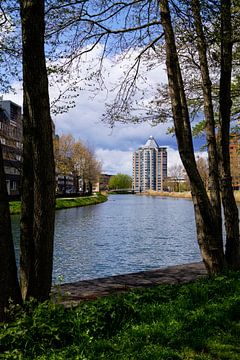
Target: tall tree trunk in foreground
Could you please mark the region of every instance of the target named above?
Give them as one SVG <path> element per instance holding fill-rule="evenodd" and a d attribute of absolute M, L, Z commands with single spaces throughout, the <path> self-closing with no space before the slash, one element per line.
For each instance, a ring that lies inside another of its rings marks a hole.
<path fill-rule="evenodd" d="M 222 201 L 224 210 L 226 234 L 226 251 L 225 253 L 226 261 L 229 267 L 235 269 L 240 269 L 240 250 L 239 227 L 239 221 L 238 210 L 234 196 L 232 185 L 232 182 L 230 166 L 229 141 L 229 137 L 231 114 L 231 82 L 232 60 L 232 38 L 231 15 L 231 0 L 221 0 L 221 67 L 220 90 L 219 100 L 220 102 L 220 142 L 219 147 L 220 157 L 221 183 Z"/>
<path fill-rule="evenodd" d="M 205 126 L 207 144 L 208 154 L 209 180 L 209 186 L 208 188 L 211 202 L 215 215 L 218 220 L 218 228 L 216 228 L 216 232 L 218 232 L 220 237 L 222 237 L 222 224 L 221 207 L 220 188 L 219 179 L 218 158 L 217 145 L 215 131 L 215 123 L 212 96 L 212 86 L 209 71 L 207 56 L 207 49 L 205 36 L 203 30 L 201 15 L 200 2 L 199 0 L 191 0 L 191 6 L 197 38 L 197 44 L 202 82 L 202 87 L 204 102 L 204 108 L 206 127 Z M 221 245 L 223 248 L 223 241 Z"/>
<path fill-rule="evenodd" d="M 9 207 L 8 198 L 5 175 L 4 170 L 2 150 L 1 143 L 0 146 L 0 322 L 5 319 L 5 308 L 8 307 L 9 302 L 10 298 L 14 303 L 21 303 L 21 296 L 20 289 L 17 276 L 17 272 L 14 249 L 11 228 L 11 224 Z"/>
<path fill-rule="evenodd" d="M 160 9 L 161 19 L 165 37 L 166 59 L 169 87 L 169 91 L 171 99 L 175 131 L 180 155 L 184 166 L 189 177 L 194 206 L 198 241 L 203 260 L 209 273 L 212 274 L 220 272 L 224 264 L 224 257 L 221 237 L 216 230 L 218 227 L 218 220 L 212 207 L 203 183 L 198 171 L 194 155 L 190 122 L 185 94 L 183 82 L 177 54 L 174 34 L 172 26 L 169 8 L 168 4 L 168 0 L 160 0 Z"/>
<path fill-rule="evenodd" d="M 23 63 L 24 117 L 23 123 L 24 141 L 22 201 L 21 228 L 21 251 L 20 276 L 23 298 L 33 297 L 41 301 L 47 299 L 51 288 L 52 274 L 53 248 L 55 203 L 55 171 L 53 151 L 52 130 L 49 101 L 48 84 L 44 48 L 44 34 L 45 30 L 44 15 L 44 0 L 20 0 L 22 29 Z"/>

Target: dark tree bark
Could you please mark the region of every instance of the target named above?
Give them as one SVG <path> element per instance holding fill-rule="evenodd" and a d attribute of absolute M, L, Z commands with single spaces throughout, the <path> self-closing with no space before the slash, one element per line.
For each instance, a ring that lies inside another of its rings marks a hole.
<path fill-rule="evenodd" d="M 92 183 L 93 182 L 89 181 L 89 194 L 87 195 L 92 195 Z"/>
<path fill-rule="evenodd" d="M 212 274 L 220 272 L 223 268 L 224 262 L 224 258 L 223 249 L 221 245 L 222 241 L 220 234 L 217 232 L 219 219 L 217 218 L 209 200 L 208 196 L 200 175 L 197 169 L 192 141 L 190 122 L 181 71 L 179 64 L 175 40 L 168 3 L 168 0 L 160 0 L 160 10 L 162 25 L 164 30 L 166 53 L 166 60 L 170 97 L 171 99 L 175 130 L 180 156 L 189 178 L 190 182 L 194 206 L 198 241 L 203 260 L 209 273 Z"/>
<path fill-rule="evenodd" d="M 53 153 L 52 126 L 50 112 L 47 74 L 44 49 L 44 34 L 45 30 L 44 15 L 44 0 L 20 0 L 22 31 L 23 57 L 23 80 L 24 102 L 23 126 L 24 138 L 23 165 L 22 202 L 21 227 L 21 274 L 20 272 L 22 293 L 24 298 L 33 297 L 41 301 L 47 299 L 51 288 L 52 274 L 53 248 L 55 204 L 55 170 Z"/>
<path fill-rule="evenodd" d="M 232 182 L 230 166 L 229 141 L 229 137 L 231 114 L 231 82 L 232 60 L 232 43 L 231 10 L 231 0 L 221 0 L 221 69 L 219 103 L 220 115 L 220 142 L 219 146 L 221 175 L 221 183 L 222 201 L 224 210 L 226 234 L 226 250 L 225 255 L 228 266 L 234 269 L 240 269 L 240 250 L 239 227 L 239 221 L 238 210 L 234 196 L 232 185 Z"/>
<path fill-rule="evenodd" d="M 220 187 L 219 180 L 218 157 L 215 129 L 215 123 L 212 96 L 212 86 L 210 77 L 207 56 L 207 49 L 205 36 L 203 30 L 201 15 L 200 0 L 191 0 L 191 6 L 197 38 L 197 47 L 198 51 L 202 83 L 202 88 L 204 100 L 204 109 L 206 126 L 205 130 L 207 143 L 208 153 L 209 180 L 209 184 L 208 188 L 211 202 L 215 215 L 218 220 L 218 227 L 216 230 L 222 238 L 222 223 L 221 208 Z M 221 245 L 223 248 L 223 241 Z"/>
<path fill-rule="evenodd" d="M 20 289 L 17 276 L 17 270 L 16 265 L 14 248 L 11 229 L 11 223 L 7 191 L 5 175 L 4 170 L 2 150 L 1 143 L 0 146 L 0 322 L 5 320 L 5 310 L 8 306 L 10 298 L 14 303 L 21 303 L 21 296 Z"/>

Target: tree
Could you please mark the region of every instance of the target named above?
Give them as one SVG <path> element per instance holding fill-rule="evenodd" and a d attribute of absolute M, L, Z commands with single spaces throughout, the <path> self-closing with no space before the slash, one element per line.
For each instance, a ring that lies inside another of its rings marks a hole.
<path fill-rule="evenodd" d="M 0 142 L 0 289 L 1 287 L 0 296 L 0 322 L 5 320 L 5 308 L 8 308 L 10 298 L 14 303 L 21 303 L 21 296 L 20 289 L 17 276 L 17 270 L 16 265 L 14 248 L 11 229 L 11 224 L 9 207 L 5 176 L 3 163 L 2 148 Z"/>
<path fill-rule="evenodd" d="M 116 175 L 111 176 L 110 180 L 109 181 L 109 189 L 116 189 L 114 190 L 123 189 L 127 189 L 132 188 L 132 179 L 129 175 L 120 173 L 119 173 Z"/>
<path fill-rule="evenodd" d="M 185 181 L 185 171 L 182 165 L 180 164 L 178 165 L 173 165 L 168 171 L 168 173 L 170 177 L 170 179 L 166 179 L 167 181 L 166 185 L 172 190 L 170 191 L 183 191 L 182 188 L 181 183 L 183 180 L 184 179 Z"/>
<path fill-rule="evenodd" d="M 101 163 L 97 160 L 93 151 L 89 147 L 85 145 L 80 141 L 76 141 L 73 146 L 72 159 L 75 177 L 76 175 L 78 180 L 77 188 L 79 188 L 79 182 L 81 182 L 82 192 L 83 194 L 87 193 L 88 195 L 92 194 L 92 187 L 93 183 L 97 181 L 99 177 L 101 170 Z"/>
<path fill-rule="evenodd" d="M 167 0 L 163 0 L 160 4 L 160 8 L 162 23 L 165 35 L 166 59 L 169 86 L 169 90 L 171 99 L 175 130 L 178 143 L 179 151 L 183 164 L 190 180 L 191 189 L 194 205 L 195 215 L 197 230 L 198 241 L 202 256 L 209 273 L 215 273 L 222 270 L 224 263 L 224 259 L 221 235 L 219 229 L 218 219 L 214 216 L 214 212 L 211 204 L 198 171 L 194 155 L 189 115 L 180 66 L 179 63 L 174 34 L 170 14 L 169 6 Z"/>
<path fill-rule="evenodd" d="M 12 237 L 10 213 L 9 206 L 8 197 L 4 167 L 3 154 L 1 140 L 0 143 L 0 290 L 0 323 L 6 319 L 6 309 L 9 305 L 10 300 L 16 303 L 21 303 L 21 295 L 20 288 L 17 275 L 17 270 L 15 258 L 14 246 Z M 1 6 L 0 13 L 0 22 L 1 30 L 5 31 L 4 26 L 7 22 L 7 19 L 3 10 Z M 4 115 L 0 110 L 0 115 L 3 116 Z M 1 85 L 5 86 L 1 80 Z M 0 60 L 2 63 L 2 56 Z"/>
<path fill-rule="evenodd" d="M 93 151 L 87 146 L 83 144 L 79 139 L 77 142 L 71 134 L 61 136 L 55 140 L 55 154 L 56 168 L 58 173 L 65 175 L 71 174 L 75 177 L 76 181 L 76 188 L 78 192 L 79 186 L 79 182 L 81 182 L 81 191 L 84 195 L 87 192 L 91 194 L 92 192 L 92 186 L 93 182 L 96 182 L 99 177 L 101 170 L 101 163 L 97 160 Z"/>
<path fill-rule="evenodd" d="M 53 151 L 52 128 L 50 113 L 47 73 L 44 50 L 44 35 L 45 31 L 44 14 L 44 0 L 20 0 L 20 9 L 22 29 L 23 69 L 23 163 L 22 200 L 20 250 L 20 275 L 22 295 L 24 299 L 32 297 L 42 301 L 49 297 L 52 281 L 53 243 L 55 207 L 55 171 Z"/>
<path fill-rule="evenodd" d="M 56 172 L 59 173 L 66 175 L 73 171 L 73 163 L 72 159 L 73 153 L 73 149 L 75 142 L 75 140 L 72 135 L 68 134 L 69 135 L 61 135 L 60 137 L 56 137 L 54 140 L 54 153 L 56 169 Z"/>
<path fill-rule="evenodd" d="M 56 170 L 57 177 L 62 176 L 63 176 L 63 185 L 64 186 L 57 190 L 66 194 L 67 188 L 67 178 L 69 175 L 72 176 L 74 169 L 72 158 L 73 154 L 73 147 L 75 143 L 75 140 L 72 135 L 68 135 L 56 136 L 54 140 L 54 154 Z"/>
<path fill-rule="evenodd" d="M 224 211 L 226 235 L 226 261 L 229 267 L 236 269 L 240 269 L 240 249 L 239 222 L 238 210 L 233 192 L 230 165 L 230 160 L 229 145 L 230 133 L 231 107 L 232 103 L 231 96 L 231 85 L 232 63 L 232 30 L 231 7 L 231 1 L 227 0 L 221 0 L 221 7 L 220 11 L 221 19 L 221 65 L 219 103 L 220 139 L 219 150 L 222 200 Z"/>

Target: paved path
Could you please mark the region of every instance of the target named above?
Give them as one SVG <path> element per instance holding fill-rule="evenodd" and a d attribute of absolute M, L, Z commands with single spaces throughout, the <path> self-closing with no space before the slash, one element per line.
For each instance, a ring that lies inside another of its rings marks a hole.
<path fill-rule="evenodd" d="M 67 283 L 53 288 L 53 297 L 55 298 L 66 306 L 72 306 L 77 305 L 80 301 L 94 299 L 103 296 L 105 296 L 116 293 L 124 292 L 134 288 L 147 287 L 162 284 L 175 284 L 189 282 L 193 281 L 200 277 L 206 276 L 207 274 L 206 270 L 202 262 L 195 263 L 180 265 L 140 272 L 95 279 L 93 280 L 86 280 L 73 283 Z"/>

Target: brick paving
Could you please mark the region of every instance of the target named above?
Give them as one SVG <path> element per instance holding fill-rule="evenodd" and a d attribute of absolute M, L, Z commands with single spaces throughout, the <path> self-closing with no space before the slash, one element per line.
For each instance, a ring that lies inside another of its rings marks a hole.
<path fill-rule="evenodd" d="M 130 289 L 146 287 L 162 284 L 176 284 L 190 282 L 207 275 L 206 269 L 201 261 L 197 263 L 193 263 L 173 266 L 134 273 L 120 275 L 101 278 L 91 280 L 87 280 L 71 283 L 67 283 L 53 287 L 52 291 L 53 299 L 61 303 L 65 306 L 75 306 L 81 301 L 94 299 L 112 294 L 125 292 Z"/>

